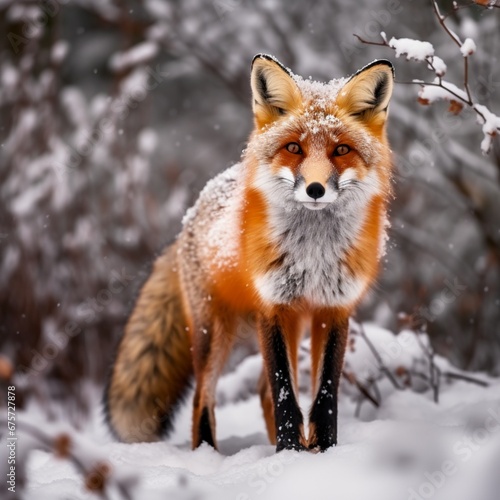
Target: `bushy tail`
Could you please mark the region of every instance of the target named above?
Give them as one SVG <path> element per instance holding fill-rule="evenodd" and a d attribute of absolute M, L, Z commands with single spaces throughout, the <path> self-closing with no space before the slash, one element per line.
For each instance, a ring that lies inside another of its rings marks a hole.
<path fill-rule="evenodd" d="M 186 322 L 183 310 L 178 273 L 176 269 L 176 253 L 174 244 L 155 263 L 153 271 L 141 291 L 133 312 L 126 326 L 124 335 L 121 341 L 105 395 L 105 404 L 108 422 L 118 438 L 126 442 L 155 441 L 168 432 L 172 425 L 172 416 L 189 387 L 193 370 L 189 336 L 186 330 Z"/>

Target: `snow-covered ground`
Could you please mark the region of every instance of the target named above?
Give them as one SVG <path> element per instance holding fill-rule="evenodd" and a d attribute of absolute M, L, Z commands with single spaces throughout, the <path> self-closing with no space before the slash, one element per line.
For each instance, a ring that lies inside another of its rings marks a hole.
<path fill-rule="evenodd" d="M 268 442 L 259 401 L 254 389 L 262 365 L 258 355 L 245 359 L 231 372 L 221 378 L 218 391 L 217 430 L 220 452 L 205 445 L 194 451 L 190 449 L 190 404 L 185 404 L 178 416 L 173 434 L 166 442 L 130 445 L 114 442 L 102 421 L 102 416 L 98 408 L 80 435 L 70 430 L 73 449 L 84 465 L 100 458 L 110 466 L 105 498 L 126 498 L 115 486 L 122 485 L 136 499 L 194 499 L 240 500 L 263 499 L 415 500 L 432 498 L 450 500 L 498 500 L 500 493 L 500 381 L 481 374 L 472 374 L 475 379 L 489 382 L 487 388 L 467 381 L 442 376 L 439 388 L 439 403 L 434 403 L 434 392 L 425 380 L 430 368 L 425 337 L 406 332 L 398 336 L 374 326 L 367 325 L 364 332 L 395 379 L 385 376 L 367 343 L 355 328 L 345 367 L 346 373 L 352 371 L 381 405 L 377 408 L 366 399 L 359 408 L 360 392 L 344 378 L 341 386 L 339 417 L 339 445 L 321 454 L 286 451 L 277 454 Z M 45 451 L 31 450 L 27 462 L 27 487 L 23 498 L 42 500 L 98 498 L 86 489 L 82 473 L 70 462 Z M 42 424 L 35 407 L 19 419 L 30 421 L 49 435 L 56 436 L 64 432 L 61 424 Z M 301 351 L 301 387 L 305 385 L 308 358 L 306 341 Z M 461 373 L 436 355 L 434 367 L 444 372 Z M 306 410 L 310 403 L 310 397 L 301 391 L 301 406 Z M 370 377 L 377 380 L 377 388 L 365 383 Z"/>

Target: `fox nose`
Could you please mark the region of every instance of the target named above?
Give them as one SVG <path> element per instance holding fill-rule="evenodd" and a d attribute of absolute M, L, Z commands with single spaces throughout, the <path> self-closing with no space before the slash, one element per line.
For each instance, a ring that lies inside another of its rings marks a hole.
<path fill-rule="evenodd" d="M 307 195 L 315 200 L 322 197 L 325 193 L 325 189 L 323 185 L 321 183 L 317 182 L 313 182 L 307 186 L 306 191 Z"/>

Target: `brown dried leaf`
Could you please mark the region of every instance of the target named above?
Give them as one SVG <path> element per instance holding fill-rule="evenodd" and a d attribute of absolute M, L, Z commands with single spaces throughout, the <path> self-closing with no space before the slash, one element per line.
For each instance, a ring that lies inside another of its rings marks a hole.
<path fill-rule="evenodd" d="M 449 112 L 454 115 L 458 115 L 462 110 L 463 108 L 463 104 L 457 101 L 453 100 L 451 100 L 450 103 L 450 105 L 448 109 Z"/>
<path fill-rule="evenodd" d="M 407 368 L 401 365 L 397 367 L 396 366 L 395 373 L 398 376 L 402 376 L 407 375 L 408 371 Z"/>
<path fill-rule="evenodd" d="M 418 102 L 423 105 L 429 105 L 430 103 L 431 102 L 427 99 L 420 97 L 418 97 Z"/>
<path fill-rule="evenodd" d="M 106 478 L 110 475 L 111 471 L 110 465 L 104 462 L 99 462 L 90 470 L 85 479 L 85 484 L 86 488 L 90 491 L 99 492 L 103 492 L 105 488 L 106 484 Z"/>
<path fill-rule="evenodd" d="M 72 445 L 71 437 L 67 434 L 63 433 L 65 434 L 61 434 L 54 439 L 54 452 L 57 457 L 62 458 L 68 458 L 70 454 L 70 450 Z"/>

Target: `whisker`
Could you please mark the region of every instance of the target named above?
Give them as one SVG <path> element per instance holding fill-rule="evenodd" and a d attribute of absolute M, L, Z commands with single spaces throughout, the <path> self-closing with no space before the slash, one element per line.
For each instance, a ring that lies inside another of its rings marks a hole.
<path fill-rule="evenodd" d="M 258 189 L 264 189 L 272 196 L 281 199 L 285 200 L 289 199 L 293 197 L 293 190 L 290 185 L 288 185 L 281 183 L 276 183 L 275 179 L 260 182 L 254 186 Z"/>
<path fill-rule="evenodd" d="M 339 182 L 338 187 L 339 185 L 339 190 L 344 190 L 348 187 L 352 186 L 353 187 L 360 187 L 362 184 L 359 180 L 355 179 L 349 179 Z"/>
<path fill-rule="evenodd" d="M 276 189 L 284 189 L 287 191 L 289 190 L 289 186 L 293 186 L 293 182 L 287 179 L 279 177 L 278 177 L 276 178 L 267 179 L 263 181 L 256 184 L 257 189 L 258 188 L 264 188 L 269 186 L 270 185 L 274 185 L 272 186 Z M 283 180 L 288 181 L 286 186 L 279 182 L 276 181 L 280 179 Z"/>

